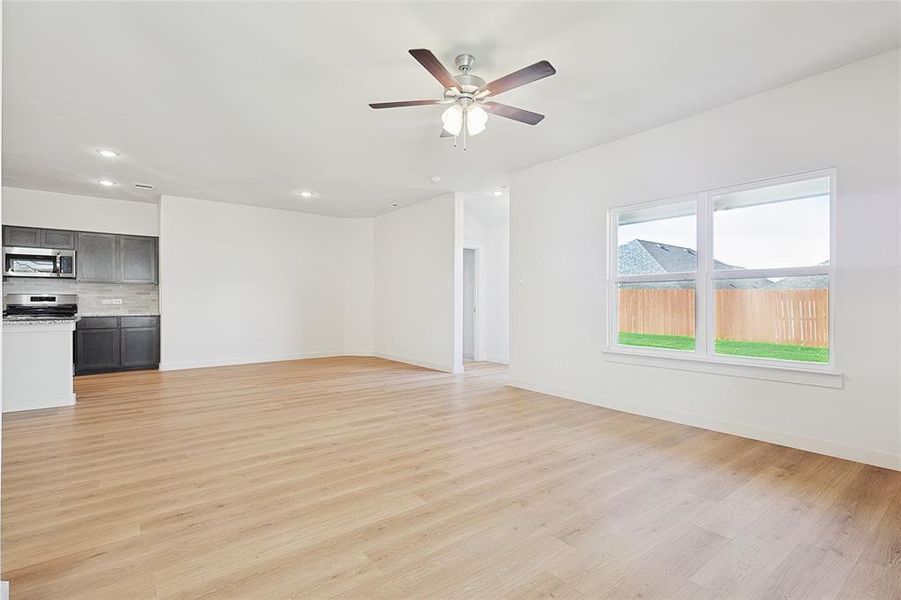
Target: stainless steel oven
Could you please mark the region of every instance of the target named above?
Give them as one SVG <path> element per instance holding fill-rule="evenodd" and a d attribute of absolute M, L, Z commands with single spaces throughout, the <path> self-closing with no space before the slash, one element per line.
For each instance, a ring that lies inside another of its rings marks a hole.
<path fill-rule="evenodd" d="M 32 277 L 75 278 L 75 250 L 39 248 L 11 247 L 3 247 L 3 276 L 10 277 Z"/>

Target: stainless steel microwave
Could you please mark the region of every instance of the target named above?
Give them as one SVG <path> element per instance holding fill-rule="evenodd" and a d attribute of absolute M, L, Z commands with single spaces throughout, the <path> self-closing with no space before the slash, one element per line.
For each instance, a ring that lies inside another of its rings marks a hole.
<path fill-rule="evenodd" d="M 11 247 L 3 247 L 3 275 L 7 277 L 36 277 L 59 278 L 75 278 L 75 250 L 39 248 Z"/>

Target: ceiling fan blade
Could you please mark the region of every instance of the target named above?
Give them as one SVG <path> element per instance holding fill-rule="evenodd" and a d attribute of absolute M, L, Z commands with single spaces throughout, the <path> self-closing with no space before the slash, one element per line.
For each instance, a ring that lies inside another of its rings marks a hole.
<path fill-rule="evenodd" d="M 442 128 L 440 134 L 439 138 L 455 137 Z"/>
<path fill-rule="evenodd" d="M 532 125 L 536 125 L 546 117 L 544 115 L 503 104 L 494 102 L 484 102 L 483 105 L 485 109 L 493 114 L 510 119 Z"/>
<path fill-rule="evenodd" d="M 412 49 L 408 52 L 447 89 L 458 87 L 458 83 L 430 50 L 424 49 Z"/>
<path fill-rule="evenodd" d="M 402 101 L 392 102 L 372 103 L 368 105 L 374 109 L 392 108 L 403 107 L 422 106 L 440 104 L 444 101 L 434 100 L 414 100 L 412 101 Z"/>
<path fill-rule="evenodd" d="M 495 95 L 516 88 L 552 75 L 557 72 L 554 68 L 548 61 L 544 60 L 509 74 L 491 82 L 486 85 L 482 90 L 488 90 Z"/>

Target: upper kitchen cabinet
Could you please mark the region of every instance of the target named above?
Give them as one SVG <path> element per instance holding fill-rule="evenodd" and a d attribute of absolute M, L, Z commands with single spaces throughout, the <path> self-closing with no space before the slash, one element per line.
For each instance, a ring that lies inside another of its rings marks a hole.
<path fill-rule="evenodd" d="M 158 283 L 157 255 L 157 238 L 133 236 L 119 236 L 118 259 L 119 281 L 125 283 Z"/>
<path fill-rule="evenodd" d="M 65 249 L 74 250 L 76 246 L 76 232 L 69 231 L 44 229 L 40 231 L 41 237 L 41 247 L 46 248 Z"/>
<path fill-rule="evenodd" d="M 37 228 L 33 228 L 4 226 L 2 232 L 3 242 L 3 246 L 24 247 L 35 248 L 41 246 L 41 230 Z"/>
<path fill-rule="evenodd" d="M 118 236 L 111 234 L 78 232 L 77 237 L 77 264 L 76 275 L 78 280 L 88 282 L 118 282 L 119 272 Z"/>
<path fill-rule="evenodd" d="M 62 230 L 44 229 L 26 227 L 4 226 L 3 231 L 3 245 L 7 246 L 74 250 L 76 242 L 75 237 L 75 232 Z"/>

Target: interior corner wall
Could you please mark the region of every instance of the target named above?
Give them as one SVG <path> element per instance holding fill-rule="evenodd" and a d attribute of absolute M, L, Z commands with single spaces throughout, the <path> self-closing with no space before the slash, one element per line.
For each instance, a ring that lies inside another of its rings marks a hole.
<path fill-rule="evenodd" d="M 901 468 L 901 390 L 899 383 L 901 313 L 901 266 L 899 258 L 899 54 L 896 50 L 676 122 L 525 170 L 512 177 L 511 232 L 512 309 L 510 378 L 513 385 L 592 403 L 897 469 Z M 609 208 L 778 176 L 833 167 L 836 171 L 834 326 L 836 368 L 845 374 L 843 390 L 608 362 L 601 355 L 606 337 L 606 222 Z"/>
<path fill-rule="evenodd" d="M 454 192 L 454 254 L 453 277 L 453 293 L 452 297 L 453 311 L 453 373 L 463 373 L 464 367 L 464 359 L 463 355 L 464 349 L 464 292 L 463 269 L 464 229 L 464 199 L 462 193 Z"/>
<path fill-rule="evenodd" d="M 455 318 L 456 208 L 457 202 L 454 194 L 447 194 L 406 207 L 375 218 L 374 228 L 375 286 L 374 350 L 377 356 L 450 372 L 455 368 Z"/>
<path fill-rule="evenodd" d="M 366 348 L 367 295 L 362 291 L 357 306 L 349 305 L 344 289 L 350 272 L 346 267 L 346 258 L 367 244 L 366 222 L 243 205 L 169 196 L 160 199 L 160 294 L 162 321 L 161 370 L 273 361 L 344 354 L 347 336 L 357 345 Z M 365 267 L 361 267 L 362 277 L 350 276 L 364 291 L 367 285 Z M 346 312 L 351 309 L 358 320 L 346 327 Z"/>
<path fill-rule="evenodd" d="M 375 260 L 373 251 L 375 244 L 375 220 L 371 217 L 357 219 L 343 219 L 342 224 L 344 231 L 344 293 L 345 297 L 343 353 L 347 355 L 370 356 L 374 353 L 374 305 L 375 283 Z"/>

